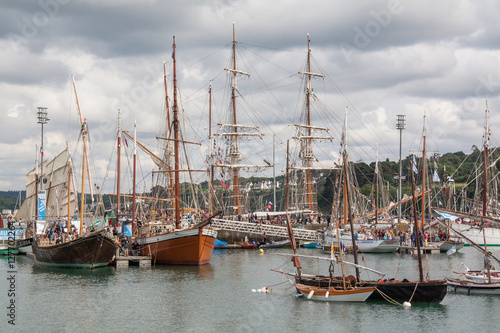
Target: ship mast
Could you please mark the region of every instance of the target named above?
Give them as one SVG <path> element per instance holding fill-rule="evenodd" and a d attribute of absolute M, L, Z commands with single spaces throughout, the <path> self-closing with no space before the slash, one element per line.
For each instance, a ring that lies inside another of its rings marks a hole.
<path fill-rule="evenodd" d="M 176 228 L 180 229 L 181 225 L 180 214 L 180 195 L 179 172 L 180 167 L 179 154 L 179 124 L 178 115 L 177 92 L 177 86 L 176 63 L 176 53 L 175 35 L 173 38 L 173 82 L 174 86 L 173 91 L 173 121 L 174 143 L 174 196 L 175 220 Z"/>
<path fill-rule="evenodd" d="M 217 133 L 213 135 L 226 137 L 229 143 L 229 152 L 227 155 L 227 160 L 225 164 L 220 164 L 217 166 L 231 169 L 232 175 L 232 185 L 231 183 L 232 200 L 231 205 L 234 209 L 234 215 L 238 215 L 243 213 L 243 208 L 240 202 L 238 171 L 239 168 L 249 168 L 253 167 L 258 168 L 268 167 L 271 165 L 244 165 L 238 163 L 243 159 L 239 149 L 239 136 L 257 136 L 261 138 L 264 134 L 260 133 L 257 126 L 252 126 L 240 125 L 237 120 L 236 95 L 238 93 L 237 82 L 237 76 L 239 75 L 250 76 L 250 74 L 236 69 L 236 50 L 235 27 L 233 22 L 232 62 L 233 68 L 231 69 L 225 68 L 231 77 L 231 101 L 230 120 L 228 124 L 218 124 L 222 133 Z M 257 133 L 251 133 L 248 131 L 257 131 Z"/>
<path fill-rule="evenodd" d="M 86 157 L 86 145 L 84 144 L 83 148 L 82 165 L 82 175 L 81 194 L 81 198 L 80 219 L 80 235 L 82 235 L 83 225 L 84 212 L 85 204 L 85 176 L 86 160 L 85 155 Z M 82 129 L 82 139 L 84 143 L 86 142 L 87 126 L 86 119 L 83 120 Z"/>
<path fill-rule="evenodd" d="M 328 169 L 326 168 L 313 168 L 313 162 L 317 159 L 314 157 L 312 145 L 313 140 L 319 140 L 324 139 L 332 141 L 334 137 L 326 136 L 319 136 L 313 135 L 313 131 L 326 131 L 328 134 L 328 128 L 319 127 L 311 125 L 311 99 L 313 95 L 312 83 L 311 82 L 313 77 L 317 77 L 324 78 L 324 75 L 311 72 L 311 54 L 309 34 L 307 36 L 307 57 L 306 72 L 298 72 L 305 77 L 305 105 L 304 124 L 295 124 L 297 131 L 297 136 L 293 138 L 300 141 L 300 152 L 299 156 L 302 161 L 302 166 L 295 168 L 303 170 L 302 189 L 305 192 L 303 196 L 301 208 L 307 209 L 311 212 L 316 212 L 316 196 L 313 187 L 313 179 L 312 174 L 313 170 Z"/>
<path fill-rule="evenodd" d="M 483 187 L 482 210 L 482 214 L 481 221 L 483 237 L 484 244 L 485 258 L 486 267 L 487 271 L 488 283 L 491 283 L 491 276 L 488 254 L 485 232 L 485 225 L 484 218 L 486 215 L 487 193 L 487 167 L 488 159 L 489 137 L 490 133 L 489 132 L 489 112 L 487 102 L 486 104 L 485 116 L 486 120 L 485 124 L 484 143 L 484 150 L 483 173 Z"/>

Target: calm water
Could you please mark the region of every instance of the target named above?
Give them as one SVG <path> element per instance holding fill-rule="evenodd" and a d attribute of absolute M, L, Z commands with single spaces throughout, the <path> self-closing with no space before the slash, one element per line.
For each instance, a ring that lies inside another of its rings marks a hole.
<path fill-rule="evenodd" d="M 30 258 L 19 256 L 16 262 L 17 269 L 15 285 L 16 327 L 8 325 L 7 308 L 11 298 L 6 294 L 9 288 L 7 261 L 3 261 L 0 283 L 2 316 L 0 323 L 0 332 L 283 332 L 287 331 L 304 332 L 463 332 L 467 331 L 482 332 L 497 331 L 499 323 L 500 296 L 468 296 L 449 293 L 440 305 L 416 305 L 406 308 L 384 302 L 346 303 L 313 302 L 294 297 L 294 288 L 283 276 L 269 270 L 274 267 L 289 272 L 293 271 L 289 258 L 276 255 L 276 253 L 291 253 L 291 249 L 269 249 L 262 255 L 254 250 L 216 250 L 210 264 L 201 267 L 111 268 L 105 268 L 92 271 L 38 268 Z M 462 262 L 471 268 L 477 268 L 483 257 L 472 248 L 465 248 L 455 255 L 437 254 L 429 255 L 423 267 L 430 268 L 432 279 L 453 276 L 451 270 L 460 270 Z M 418 277 L 415 257 L 411 255 L 388 254 L 368 255 L 364 258 L 367 266 L 384 271 L 392 278 L 399 270 L 404 278 Z M 301 259 L 306 273 L 327 273 L 326 263 L 311 259 Z M 274 284 L 271 294 L 252 293 L 251 290 Z M 299 249 L 302 254 L 322 255 L 320 250 Z M 500 255 L 500 248 L 492 248 L 493 254 Z"/>

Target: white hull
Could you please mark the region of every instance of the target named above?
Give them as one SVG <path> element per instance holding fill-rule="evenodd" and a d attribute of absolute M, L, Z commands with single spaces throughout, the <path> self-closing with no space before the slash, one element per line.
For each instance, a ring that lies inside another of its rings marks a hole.
<path fill-rule="evenodd" d="M 31 245 L 27 246 L 18 248 L 19 253 L 25 254 L 32 253 L 32 246 Z"/>
<path fill-rule="evenodd" d="M 494 283 L 490 284 L 484 283 L 479 283 L 470 281 L 462 280 L 448 280 L 448 290 L 454 292 L 458 293 L 462 293 L 470 295 L 500 295 L 500 283 Z"/>
<path fill-rule="evenodd" d="M 478 227 L 472 227 L 466 224 L 453 223 L 451 226 L 452 228 L 457 230 L 472 241 L 479 245 L 484 246 L 484 239 L 482 230 Z M 500 246 L 500 228 L 485 228 L 485 232 L 486 240 L 488 246 Z"/>
<path fill-rule="evenodd" d="M 473 274 L 475 273 L 465 273 L 464 275 L 466 279 L 477 283 L 484 283 L 488 281 L 488 279 L 487 274 L 483 273 Z M 500 283 L 500 279 L 499 277 L 491 276 L 491 282 L 494 283 Z M 499 274 L 497 273 L 496 273 L 497 275 Z"/>
<path fill-rule="evenodd" d="M 356 240 L 356 245 L 359 252 L 368 253 L 389 253 L 396 252 L 399 247 L 399 239 L 392 239 L 388 240 L 382 239 L 360 240 Z M 352 247 L 352 240 L 346 237 L 342 237 L 341 240 L 346 247 Z M 332 243 L 337 244 L 337 238 L 327 237 L 325 240 L 330 244 Z"/>

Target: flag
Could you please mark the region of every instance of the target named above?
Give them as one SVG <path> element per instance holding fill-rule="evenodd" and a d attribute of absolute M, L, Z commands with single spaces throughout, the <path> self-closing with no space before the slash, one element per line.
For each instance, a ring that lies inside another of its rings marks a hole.
<path fill-rule="evenodd" d="M 416 164 L 416 159 L 414 154 L 413 156 L 413 170 L 415 174 L 418 174 L 418 170 Z"/>
<path fill-rule="evenodd" d="M 125 143 L 128 148 L 128 142 L 126 138 L 124 138 Z"/>
<path fill-rule="evenodd" d="M 40 149 L 40 153 L 43 158 L 44 155 L 42 146 Z"/>
<path fill-rule="evenodd" d="M 437 160 L 438 162 L 438 154 L 436 153 L 435 152 L 433 156 L 436 162 Z"/>
<path fill-rule="evenodd" d="M 434 161 L 434 167 L 433 182 L 440 182 L 440 179 L 438 175 L 438 167 L 436 163 L 436 161 Z"/>
<path fill-rule="evenodd" d="M 440 179 L 438 175 L 437 170 L 434 171 L 433 180 L 435 182 L 440 182 Z"/>
<path fill-rule="evenodd" d="M 443 192 L 446 193 L 446 183 L 447 182 L 443 181 Z"/>
<path fill-rule="evenodd" d="M 446 255 L 451 255 L 455 253 L 456 253 L 456 246 L 453 246 L 453 247 L 449 249 L 446 253 L 448 254 Z"/>
<path fill-rule="evenodd" d="M 270 211 L 272 210 L 272 202 L 269 202 L 268 207 L 267 205 L 267 210 Z"/>

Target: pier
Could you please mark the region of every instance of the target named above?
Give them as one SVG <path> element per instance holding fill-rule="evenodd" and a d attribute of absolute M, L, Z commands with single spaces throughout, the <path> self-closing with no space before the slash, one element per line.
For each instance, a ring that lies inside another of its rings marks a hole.
<path fill-rule="evenodd" d="M 152 261 L 150 256 L 118 256 L 120 257 L 116 257 L 113 263 L 117 268 L 120 267 L 127 267 L 131 265 L 133 265 L 141 267 L 151 267 L 151 261 Z"/>
<path fill-rule="evenodd" d="M 424 254 L 437 254 L 441 253 L 439 247 L 430 245 L 431 246 L 424 246 L 420 247 L 421 253 Z M 408 254 L 412 253 L 412 254 L 417 252 L 417 247 L 415 246 L 400 246 L 398 250 L 399 253 L 403 253 Z"/>

